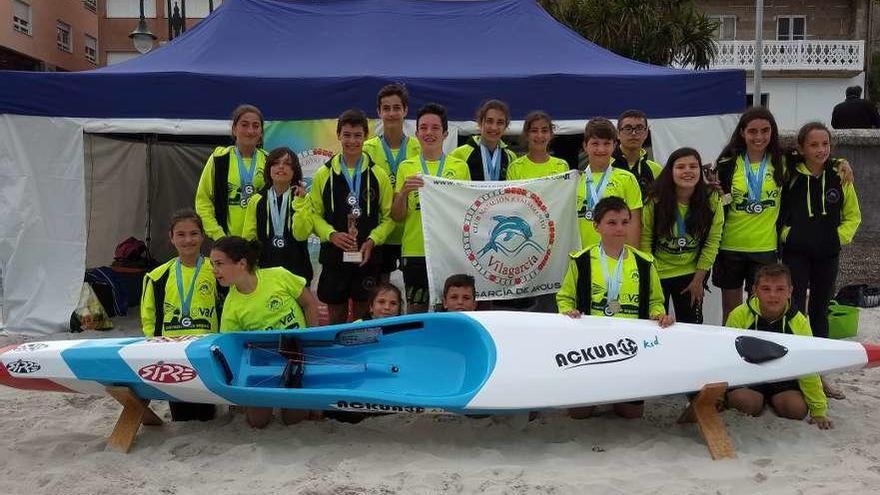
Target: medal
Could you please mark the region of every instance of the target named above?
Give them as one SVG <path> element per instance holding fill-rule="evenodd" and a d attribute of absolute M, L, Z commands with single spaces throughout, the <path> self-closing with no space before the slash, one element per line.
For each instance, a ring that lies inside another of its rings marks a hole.
<path fill-rule="evenodd" d="M 618 313 L 620 312 L 622 308 L 620 303 L 618 299 L 613 299 L 608 302 L 608 306 L 611 310 L 614 313 Z"/>
<path fill-rule="evenodd" d="M 280 248 L 284 248 L 286 244 L 285 239 L 281 238 L 274 238 L 272 242 L 273 246 L 280 249 Z"/>
<path fill-rule="evenodd" d="M 285 228 L 285 224 L 290 202 L 291 189 L 289 188 L 279 197 L 276 191 L 272 190 L 267 191 L 266 205 L 268 210 L 272 230 L 273 244 L 277 247 L 283 247 L 283 239 Z M 270 237 L 269 225 L 267 225 L 267 237 Z M 282 245 L 277 245 L 275 240 L 282 240 Z"/>
<path fill-rule="evenodd" d="M 257 160 L 257 154 L 255 151 L 251 159 L 251 166 L 247 170 L 244 165 L 244 160 L 242 157 L 239 148 L 235 147 L 235 155 L 239 173 L 239 179 L 241 186 L 241 190 L 244 197 L 242 207 L 246 206 L 247 201 L 247 197 L 251 196 L 256 191 L 253 185 L 254 175 L 256 170 Z"/>
<path fill-rule="evenodd" d="M 607 186 L 612 167 L 609 165 L 602 174 L 602 175 L 596 187 L 593 186 L 593 175 L 592 171 L 589 167 L 585 170 L 584 195 L 589 213 L 589 216 L 584 216 L 588 220 L 592 220 L 593 216 L 592 211 L 596 204 L 602 199 L 605 190 Z"/>
<path fill-rule="evenodd" d="M 436 175 L 438 177 L 443 177 L 443 172 L 445 164 L 446 155 L 443 153 L 440 158 L 438 168 Z M 420 162 L 423 174 L 424 175 L 432 175 L 429 170 L 427 164 L 425 160 L 424 155 L 420 154 Z"/>
<path fill-rule="evenodd" d="M 361 188 L 363 155 L 358 160 L 350 176 L 349 168 L 345 162 L 344 157 L 340 157 L 340 165 L 341 173 L 346 181 L 349 189 L 349 193 L 346 199 L 346 203 L 351 207 L 356 207 L 359 203 L 359 196 Z"/>
<path fill-rule="evenodd" d="M 614 274 L 609 271 L 608 262 L 608 257 L 603 247 L 600 243 L 599 250 L 599 259 L 602 269 L 602 273 L 605 279 L 607 303 L 603 313 L 607 316 L 612 316 L 621 310 L 619 299 L 623 276 L 622 272 L 626 250 L 621 251 Z"/>
<path fill-rule="evenodd" d="M 592 210 L 591 209 L 587 209 L 584 214 L 584 218 L 587 220 L 592 221 L 594 215 Z"/>
<path fill-rule="evenodd" d="M 184 293 L 182 267 L 179 257 L 175 264 L 177 288 L 179 297 L 181 304 L 181 317 L 180 322 L 181 326 L 188 328 L 193 325 L 190 316 L 191 306 L 195 288 L 195 284 L 204 260 L 203 256 L 199 256 L 187 291 Z"/>
<path fill-rule="evenodd" d="M 361 210 L 359 207 L 355 207 L 351 209 L 351 215 L 355 218 L 359 218 L 361 215 Z"/>
<path fill-rule="evenodd" d="M 759 214 L 763 211 L 763 207 L 760 203 L 765 175 L 769 158 L 766 152 L 760 164 L 757 172 L 753 172 L 750 160 L 746 152 L 741 159 L 743 160 L 749 199 L 750 199 L 752 204 L 751 209 L 745 210 L 749 213 Z"/>
<path fill-rule="evenodd" d="M 676 228 L 678 232 L 678 237 L 675 241 L 680 251 L 687 246 L 687 235 L 685 217 L 682 215 L 681 206 L 676 207 Z"/>
<path fill-rule="evenodd" d="M 500 177 L 501 160 L 502 152 L 500 144 L 496 145 L 494 152 L 490 152 L 484 144 L 480 143 L 481 155 L 485 180 L 490 181 L 498 181 Z"/>
<path fill-rule="evenodd" d="M 397 171 L 401 162 L 406 159 L 408 142 L 408 137 L 403 136 L 397 156 L 394 155 L 384 136 L 380 136 L 380 142 L 391 172 L 389 177 L 393 186 L 395 182 Z"/>
<path fill-rule="evenodd" d="M 606 316 L 613 316 L 621 311 L 621 305 L 619 301 L 615 299 L 613 300 L 609 300 L 606 306 L 603 311 Z"/>

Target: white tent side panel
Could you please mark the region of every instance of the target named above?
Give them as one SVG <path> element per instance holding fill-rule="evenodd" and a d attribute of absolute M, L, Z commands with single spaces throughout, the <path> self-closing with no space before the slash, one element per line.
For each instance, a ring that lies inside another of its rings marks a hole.
<path fill-rule="evenodd" d="M 44 334 L 68 330 L 69 317 L 75 308 L 83 280 L 86 241 L 83 136 L 81 124 L 74 119 L 0 115 L 0 212 L 0 263 L 3 267 L 4 311 L 5 328 L 13 333 Z"/>
<path fill-rule="evenodd" d="M 733 133 L 739 120 L 739 114 L 725 114 L 721 115 L 661 119 L 651 120 L 650 124 L 654 158 L 659 163 L 664 164 L 669 155 L 676 149 L 682 147 L 689 147 L 694 148 L 700 153 L 703 163 L 711 163 L 715 161 Z"/>

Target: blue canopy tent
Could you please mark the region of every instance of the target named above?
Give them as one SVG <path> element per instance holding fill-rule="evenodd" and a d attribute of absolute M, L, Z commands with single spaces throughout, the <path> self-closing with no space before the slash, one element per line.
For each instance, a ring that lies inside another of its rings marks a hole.
<path fill-rule="evenodd" d="M 694 71 L 653 66 L 620 57 L 589 42 L 558 23 L 531 0 L 327 0 L 226 0 L 221 7 L 184 35 L 147 54 L 117 65 L 79 73 L 0 72 L 0 197 L 7 199 L 9 214 L 0 219 L 0 265 L 6 290 L 4 312 L 6 327 L 16 332 L 47 333 L 64 329 L 79 294 L 90 222 L 84 153 L 84 133 L 143 132 L 178 134 L 228 134 L 230 110 L 244 101 L 259 106 L 272 121 L 305 121 L 334 118 L 347 108 L 375 109 L 375 92 L 390 81 L 404 82 L 410 90 L 412 110 L 431 100 L 448 106 L 452 131 L 473 131 L 472 114 L 483 100 L 496 97 L 509 103 L 516 121 L 538 107 L 552 114 L 561 132 L 581 133 L 584 120 L 594 116 L 614 117 L 627 108 L 640 108 L 650 116 L 655 156 L 664 157 L 680 143 L 695 145 L 709 157 L 722 145 L 745 102 L 744 71 Z"/>
<path fill-rule="evenodd" d="M 447 105 L 452 120 L 469 120 L 482 100 L 497 97 L 509 103 L 516 119 L 538 106 L 557 119 L 581 119 L 598 115 L 615 116 L 627 108 L 640 108 L 653 118 L 661 118 L 738 113 L 746 103 L 744 71 L 693 71 L 654 66 L 627 59 L 592 44 L 556 21 L 532 0 L 449 1 L 399 0 L 331 0 L 327 1 L 229 0 L 182 37 L 157 50 L 119 65 L 78 73 L 0 73 L 0 83 L 9 90 L 0 94 L 0 113 L 48 116 L 142 118 L 225 119 L 242 98 L 264 109 L 269 120 L 306 120 L 336 117 L 345 108 L 374 109 L 376 91 L 389 81 L 405 81 L 413 97 L 413 109 L 430 100 Z"/>

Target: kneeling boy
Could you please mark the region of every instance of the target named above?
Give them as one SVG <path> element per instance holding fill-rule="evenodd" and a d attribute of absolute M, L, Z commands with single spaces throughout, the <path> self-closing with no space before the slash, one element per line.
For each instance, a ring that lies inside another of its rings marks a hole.
<path fill-rule="evenodd" d="M 726 323 L 729 327 L 813 336 L 809 324 L 805 316 L 792 307 L 790 303 L 793 288 L 789 268 L 777 263 L 760 267 L 756 273 L 753 292 L 754 296 L 731 312 Z M 805 418 L 809 411 L 810 421 L 822 429 L 833 428 L 833 423 L 826 415 L 827 401 L 819 374 L 814 374 L 795 380 L 753 385 L 732 390 L 727 393 L 728 405 L 742 412 L 755 416 L 760 415 L 763 410 L 765 402 L 769 403 L 776 413 L 781 417 L 800 420 Z"/>

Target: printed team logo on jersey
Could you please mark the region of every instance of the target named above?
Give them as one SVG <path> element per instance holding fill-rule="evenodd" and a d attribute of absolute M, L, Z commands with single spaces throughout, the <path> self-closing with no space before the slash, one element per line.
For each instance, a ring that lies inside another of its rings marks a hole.
<path fill-rule="evenodd" d="M 212 284 L 206 281 L 201 281 L 198 286 L 198 292 L 203 296 L 207 296 L 213 294 Z"/>
<path fill-rule="evenodd" d="M 376 286 L 377 282 L 376 277 L 371 276 L 367 276 L 362 278 L 361 284 L 362 288 L 368 291 L 372 290 Z"/>
<path fill-rule="evenodd" d="M 826 191 L 825 197 L 827 204 L 836 204 L 840 201 L 842 196 L 840 191 L 836 188 L 832 188 Z"/>
<path fill-rule="evenodd" d="M 239 185 L 233 183 L 227 182 L 227 202 L 229 206 L 241 206 L 242 201 L 242 197 L 241 190 Z"/>
<path fill-rule="evenodd" d="M 278 310 L 282 307 L 283 302 L 282 297 L 277 294 L 273 294 L 269 299 L 267 303 L 267 309 L 274 312 Z"/>
<path fill-rule="evenodd" d="M 532 280 L 546 267 L 557 239 L 555 222 L 551 217 L 545 201 L 537 194 L 522 187 L 508 187 L 484 194 L 473 203 L 465 214 L 462 237 L 464 253 L 477 271 L 490 281 L 505 286 L 516 286 Z"/>
<path fill-rule="evenodd" d="M 145 339 L 145 343 L 178 343 L 196 340 L 200 338 L 204 337 L 204 335 L 185 335 L 181 336 L 164 336 L 156 337 Z"/>
<path fill-rule="evenodd" d="M 44 349 L 49 347 L 48 344 L 37 342 L 35 343 L 28 343 L 22 344 L 14 348 L 9 352 L 29 352 Z"/>
<path fill-rule="evenodd" d="M 138 370 L 138 374 L 143 380 L 159 383 L 180 383 L 192 380 L 197 376 L 196 370 L 190 367 L 184 365 L 172 363 L 165 363 L 160 361 L 158 363 L 145 366 Z"/>
<path fill-rule="evenodd" d="M 36 362 L 19 359 L 19 360 L 6 364 L 6 368 L 10 373 L 19 374 L 28 374 L 33 373 L 40 370 L 41 368 L 40 364 Z"/>

